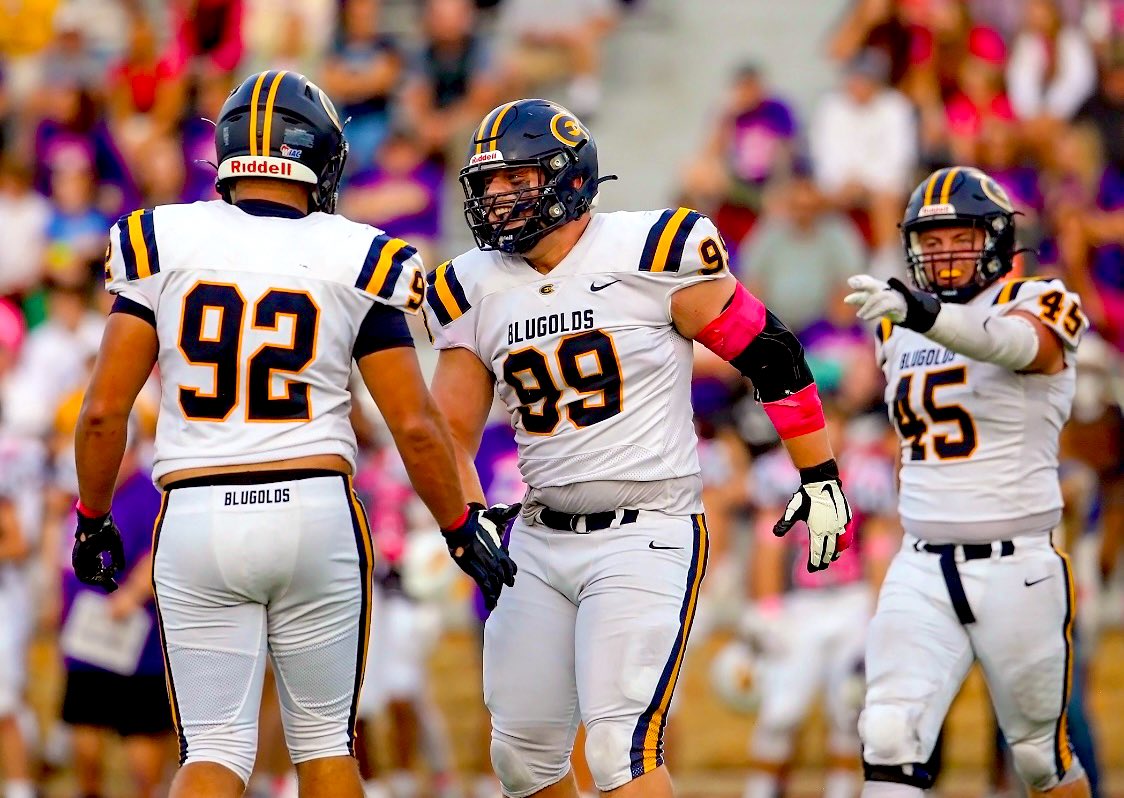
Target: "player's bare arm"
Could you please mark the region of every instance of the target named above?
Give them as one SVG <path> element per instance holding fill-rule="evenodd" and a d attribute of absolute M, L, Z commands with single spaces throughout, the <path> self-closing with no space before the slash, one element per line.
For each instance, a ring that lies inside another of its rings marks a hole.
<path fill-rule="evenodd" d="M 440 526 L 454 560 L 480 586 L 488 605 L 494 608 L 504 585 L 513 586 L 517 567 L 509 557 L 500 537 L 502 529 L 520 506 L 487 508 L 485 502 L 472 499 L 466 503 L 452 438 L 447 425 L 426 385 L 413 349 L 409 347 L 394 347 L 366 355 L 358 361 L 361 376 L 386 420 L 415 489 Z M 385 379 L 386 374 L 394 374 L 394 380 Z"/>
<path fill-rule="evenodd" d="M 782 322 L 730 275 L 718 279 L 697 283 L 675 292 L 671 299 L 671 319 L 681 334 L 702 344 L 733 365 L 752 382 L 795 466 L 800 470 L 802 486 L 773 530 L 776 535 L 784 535 L 799 519 L 807 522 L 811 540 L 808 570 L 822 570 L 840 555 L 837 543 L 851 517 L 826 432 L 822 407 L 800 343 Z"/>
<path fill-rule="evenodd" d="M 494 390 L 494 377 L 475 354 L 464 348 L 441 350 L 431 388 L 435 402 L 448 422 L 452 436 L 462 486 L 469 500 L 485 503 L 484 493 L 474 462 L 492 403 Z"/>
<path fill-rule="evenodd" d="M 75 434 L 75 452 L 81 505 L 98 514 L 108 512 L 126 442 L 128 419 L 137 396 L 147 380 L 156 362 L 158 345 L 156 331 L 148 322 L 127 313 L 111 313 L 108 320 L 89 386 L 85 395 Z"/>
<path fill-rule="evenodd" d="M 158 344 L 155 328 L 147 321 L 128 313 L 112 313 L 107 322 L 102 342 L 79 417 L 75 434 L 75 454 L 79 488 L 76 540 L 72 555 L 75 574 L 82 581 L 111 592 L 117 589 L 116 576 L 125 570 L 125 560 L 120 533 L 109 514 L 113 492 L 126 444 L 128 419 L 136 398 L 156 363 Z"/>
<path fill-rule="evenodd" d="M 384 417 L 402 457 L 409 476 L 419 495 L 442 528 L 450 528 L 465 511 L 466 502 L 458 481 L 452 441 L 447 428 L 427 388 L 414 351 L 407 347 L 397 347 L 369 354 L 357 361 L 361 376 Z M 395 375 L 393 379 L 386 379 L 387 374 Z"/>

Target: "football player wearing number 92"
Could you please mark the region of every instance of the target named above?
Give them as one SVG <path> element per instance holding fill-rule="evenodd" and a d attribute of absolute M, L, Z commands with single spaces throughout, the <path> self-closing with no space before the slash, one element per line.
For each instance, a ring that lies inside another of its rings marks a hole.
<path fill-rule="evenodd" d="M 603 794 L 664 798 L 674 793 L 663 762 L 662 731 L 689 634 L 708 552 L 690 397 L 693 340 L 707 346 L 750 378 L 800 473 L 802 484 L 773 530 L 778 536 L 803 520 L 811 536 L 809 569 L 824 569 L 841 554 L 837 543 L 851 516 L 824 428 L 823 412 L 802 350 L 794 335 L 729 273 L 725 248 L 711 220 L 689 208 L 593 214 L 599 182 L 597 147 L 587 128 L 565 108 L 543 99 L 526 99 L 497 106 L 475 129 L 460 177 L 465 194 L 464 213 L 478 246 L 439 267 L 429 276 L 428 317 L 440 356 L 431 388 L 452 429 L 469 498 L 484 501 L 473 461 L 496 389 L 512 415 L 527 498 L 511 534 L 511 554 L 521 571 L 484 626 L 484 692 L 492 719 L 491 762 L 507 797 L 579 795 L 568 765 L 579 720 L 587 730 L 586 755 L 596 785 Z"/>
<path fill-rule="evenodd" d="M 132 404 L 156 364 L 162 388 L 152 476 L 164 492 L 155 532 L 153 579 L 181 764 L 171 789 L 172 798 L 240 796 L 252 771 L 257 744 L 257 720 L 267 656 L 274 667 L 287 746 L 297 769 L 300 795 L 360 798 L 363 793 L 353 752 L 353 731 L 370 630 L 372 545 L 365 513 L 351 486 L 357 446 L 349 420 L 352 361 L 381 410 L 416 490 L 435 517 L 458 564 L 475 578 L 492 604 L 516 572 L 500 541 L 499 530 L 517 509 L 466 505 L 449 432 L 424 383 L 404 316 L 423 305 L 424 270 L 413 246 L 333 214 L 348 147 L 333 104 L 317 86 L 295 72 L 269 71 L 251 76 L 230 94 L 216 124 L 218 200 L 134 211 L 111 228 L 105 270 L 107 289 L 116 296 L 75 435 L 80 498 L 73 561 L 79 579 L 112 591 L 124 566 L 119 533 L 108 513 Z"/>
<path fill-rule="evenodd" d="M 1075 388 L 1075 350 L 1087 325 L 1076 297 L 1057 279 L 1002 279 L 1011 269 L 1015 246 L 1015 213 L 1005 192 L 991 177 L 974 168 L 950 167 L 933 173 L 912 192 L 901 227 L 912 289 L 895 277 L 886 283 L 862 274 L 849 279 L 854 292 L 846 298 L 863 320 L 878 321 L 876 353 L 887 380 L 886 400 L 901 443 L 899 507 L 905 536 L 883 583 L 867 637 L 865 706 L 859 724 L 864 760 L 864 798 L 917 798 L 932 786 L 936 774 L 929 763 L 948 708 L 973 662 L 979 661 L 1017 772 L 1032 792 L 1068 797 L 1089 796 L 1089 782 L 1069 743 L 1065 714 L 1073 669 L 1074 582 L 1068 557 L 1051 546 L 1051 531 L 1060 521 L 1062 502 L 1058 478 L 1058 434 L 1069 415 Z"/>

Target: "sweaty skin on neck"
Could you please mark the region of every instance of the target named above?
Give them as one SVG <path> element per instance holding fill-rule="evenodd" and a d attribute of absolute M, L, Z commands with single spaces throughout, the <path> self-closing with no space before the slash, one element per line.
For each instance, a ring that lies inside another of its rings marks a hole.
<path fill-rule="evenodd" d="M 310 190 L 306 184 L 293 181 L 268 178 L 245 177 L 234 181 L 231 188 L 231 199 L 235 202 L 253 199 L 269 201 L 290 206 L 304 213 L 310 212 Z"/>

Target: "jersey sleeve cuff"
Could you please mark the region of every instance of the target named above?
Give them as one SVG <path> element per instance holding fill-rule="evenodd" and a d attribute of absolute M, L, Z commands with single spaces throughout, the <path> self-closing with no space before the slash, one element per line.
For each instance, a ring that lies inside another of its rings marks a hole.
<path fill-rule="evenodd" d="M 370 354 L 392 348 L 414 346 L 413 336 L 408 327 L 405 314 L 402 310 L 375 301 L 360 326 L 352 351 L 353 359 L 358 360 Z"/>
<path fill-rule="evenodd" d="M 110 313 L 125 313 L 136 317 L 148 323 L 155 329 L 156 327 L 156 320 L 154 311 L 142 304 L 122 295 L 117 295 L 111 308 Z"/>

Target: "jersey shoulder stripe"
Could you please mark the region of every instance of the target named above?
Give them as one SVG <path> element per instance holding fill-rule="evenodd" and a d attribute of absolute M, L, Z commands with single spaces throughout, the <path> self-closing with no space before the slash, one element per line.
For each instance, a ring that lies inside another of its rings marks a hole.
<path fill-rule="evenodd" d="M 678 272 L 683 255 L 684 245 L 696 223 L 702 218 L 702 214 L 687 208 L 666 209 L 649 231 L 645 243 L 640 259 L 639 270 L 649 272 Z"/>
<path fill-rule="evenodd" d="M 438 266 L 428 277 L 427 299 L 442 326 L 448 325 L 468 311 L 471 307 L 466 295 L 455 273 L 452 261 L 446 261 Z"/>
<path fill-rule="evenodd" d="M 161 270 L 152 209 L 140 209 L 120 218 L 116 224 L 124 263 L 127 281 L 133 281 L 152 276 Z"/>
<path fill-rule="evenodd" d="M 993 305 L 1001 305 L 1006 304 L 1016 299 L 1023 285 L 1027 283 L 1048 281 L 1054 278 L 1042 277 L 1031 277 L 1027 278 L 1019 278 L 1008 281 L 998 293 L 993 301 Z"/>
<path fill-rule="evenodd" d="M 373 238 L 354 286 L 384 299 L 390 299 L 406 262 L 417 254 L 417 250 L 402 239 L 390 237 L 384 233 L 380 233 Z"/>
<path fill-rule="evenodd" d="M 889 319 L 882 317 L 875 331 L 875 333 L 880 343 L 885 343 L 891 335 L 893 330 L 893 324 Z"/>

